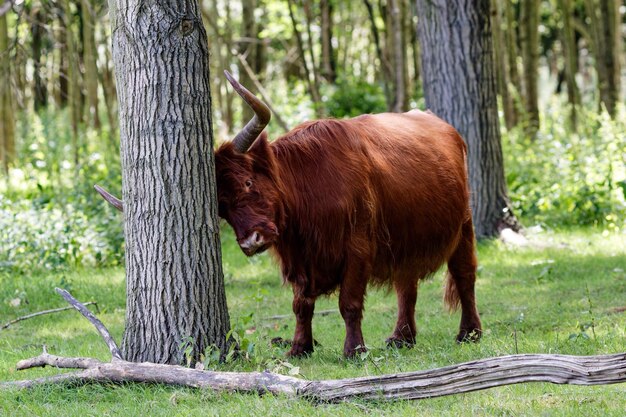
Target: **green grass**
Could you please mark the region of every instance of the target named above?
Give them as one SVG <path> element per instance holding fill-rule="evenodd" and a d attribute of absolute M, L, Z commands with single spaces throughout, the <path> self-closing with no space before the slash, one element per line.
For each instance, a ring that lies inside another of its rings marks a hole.
<path fill-rule="evenodd" d="M 498 242 L 483 243 L 479 248 L 480 267 L 477 294 L 485 332 L 480 344 L 456 345 L 453 341 L 458 327 L 459 313 L 447 314 L 442 303 L 443 273 L 421 284 L 417 308 L 418 338 L 414 349 L 385 349 L 383 340 L 392 332 L 396 312 L 395 295 L 387 291 L 371 289 L 368 294 L 363 328 L 365 340 L 370 349 L 367 358 L 347 361 L 341 357 L 345 327 L 338 313 L 314 318 L 314 335 L 320 345 L 310 358 L 289 361 L 306 379 L 328 379 L 427 369 L 487 357 L 517 353 L 556 353 L 582 355 L 626 352 L 626 314 L 614 310 L 626 306 L 626 233 L 602 235 L 597 229 L 539 233 L 532 240 L 547 243 L 549 247 L 509 248 Z M 307 401 L 260 395 L 220 393 L 153 385 L 89 385 L 77 387 L 48 386 L 21 392 L 0 392 L 0 415 L 230 415 L 486 415 L 573 415 L 622 416 L 626 407 L 626 385 L 583 387 L 532 383 L 415 402 L 361 402 L 333 405 L 315 405 Z M 269 347 L 269 340 L 275 336 L 292 337 L 294 319 L 266 320 L 268 316 L 291 313 L 291 289 L 282 285 L 277 268 L 266 254 L 248 261 L 236 247 L 232 235 L 227 231 L 224 238 L 224 260 L 226 286 L 232 322 L 255 347 L 251 357 L 216 366 L 222 370 L 271 370 L 286 373 L 291 369 L 284 363 L 284 349 Z M 99 316 L 119 342 L 122 336 L 125 304 L 123 270 L 117 269 L 85 270 L 60 274 L 10 275 L 0 276 L 0 324 L 20 315 L 65 304 L 53 291 L 54 286 L 64 287 L 80 300 L 97 300 L 101 311 Z M 89 323 L 72 310 L 21 322 L 0 333 L 0 381 L 56 374 L 56 369 L 38 369 L 16 372 L 13 367 L 18 360 L 38 354 L 44 343 L 54 355 L 90 356 L 108 360 L 108 350 Z M 337 296 L 332 296 L 318 301 L 316 310 L 337 309 Z M 19 307 L 11 306 L 11 300 L 21 299 Z"/>

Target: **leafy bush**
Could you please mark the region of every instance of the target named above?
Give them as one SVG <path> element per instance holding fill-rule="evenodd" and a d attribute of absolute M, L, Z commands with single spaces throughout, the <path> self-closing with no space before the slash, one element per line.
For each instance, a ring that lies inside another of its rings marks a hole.
<path fill-rule="evenodd" d="M 86 265 L 95 266 L 116 265 L 121 263 L 124 255 L 123 246 L 122 219 L 107 206 L 92 188 L 95 183 L 107 184 L 113 189 L 121 184 L 118 152 L 109 138 L 110 134 L 106 126 L 101 132 L 83 131 L 79 140 L 79 166 L 73 163 L 69 123 L 66 112 L 49 110 L 38 114 L 26 113 L 19 119 L 18 130 L 19 168 L 12 169 L 8 179 L 0 183 L 0 270 L 23 271 L 42 268 L 57 269 Z"/>
<path fill-rule="evenodd" d="M 338 82 L 336 86 L 328 95 L 328 99 L 324 104 L 328 115 L 335 118 L 352 117 L 369 113 L 377 113 L 386 111 L 385 97 L 379 85 L 369 83 L 359 80 L 348 81 L 344 80 Z"/>
<path fill-rule="evenodd" d="M 579 109 L 578 134 L 568 131 L 569 119 L 567 108 L 553 101 L 545 110 L 540 132 L 534 140 L 525 137 L 521 128 L 504 135 L 503 144 L 507 177 L 511 199 L 517 214 L 536 222 L 552 225 L 601 225 L 616 230 L 626 225 L 626 127 L 624 123 L 626 116 L 623 106 L 614 121 L 607 116 L 583 109 Z"/>

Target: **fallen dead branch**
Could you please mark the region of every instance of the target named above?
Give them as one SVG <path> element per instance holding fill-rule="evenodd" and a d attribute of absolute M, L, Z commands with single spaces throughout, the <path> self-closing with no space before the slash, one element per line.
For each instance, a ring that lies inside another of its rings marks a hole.
<path fill-rule="evenodd" d="M 103 362 L 90 358 L 68 358 L 51 355 L 45 351 L 39 356 L 19 362 L 17 366 L 19 370 L 42 366 L 83 369 L 82 371 L 35 379 L 0 383 L 0 388 L 29 388 L 37 385 L 55 383 L 120 382 L 145 382 L 169 384 L 213 390 L 280 394 L 292 397 L 304 397 L 315 401 L 330 402 L 348 401 L 355 398 L 370 399 L 422 399 L 480 390 L 499 386 L 529 382 L 546 382 L 558 384 L 589 385 L 599 385 L 626 382 L 626 353 L 582 357 L 562 355 L 534 354 L 523 354 L 484 359 L 431 370 L 367 377 L 332 380 L 308 381 L 298 378 L 266 372 L 218 372 L 187 368 L 182 366 L 127 362 L 122 359 L 116 344 L 101 322 L 64 290 L 56 290 L 60 294 L 93 323 L 107 343 L 113 356 L 111 362 Z"/>
<path fill-rule="evenodd" d="M 25 320 L 43 315 L 51 314 L 68 310 L 70 310 L 74 307 L 69 306 L 67 307 L 57 308 L 53 309 L 45 310 L 29 314 L 24 316 L 18 317 L 8 322 L 1 327 L 0 330 L 3 330 L 10 327 L 10 326 L 19 322 Z M 94 305 L 97 311 L 99 311 L 98 307 L 97 302 L 91 301 L 90 302 L 82 303 L 83 306 Z"/>

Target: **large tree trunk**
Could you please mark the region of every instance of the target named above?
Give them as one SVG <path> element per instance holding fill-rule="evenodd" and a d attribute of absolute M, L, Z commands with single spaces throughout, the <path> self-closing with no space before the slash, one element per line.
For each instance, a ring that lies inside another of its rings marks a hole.
<path fill-rule="evenodd" d="M 538 104 L 538 64 L 539 50 L 538 35 L 539 13 L 540 0 L 523 0 L 520 5 L 521 11 L 520 22 L 520 42 L 523 60 L 524 100 L 527 122 L 526 127 L 526 131 L 529 136 L 534 137 L 540 127 Z"/>
<path fill-rule="evenodd" d="M 490 8 L 489 0 L 461 0 L 443 3 L 435 0 L 417 0 L 418 12 L 418 27 L 422 52 L 422 71 L 426 104 L 433 112 L 454 126 L 468 142 L 468 166 L 472 196 L 471 203 L 476 237 L 489 237 L 497 235 L 500 229 L 506 226 L 517 227 L 517 223 L 510 210 L 504 173 L 497 108 L 496 85 L 489 14 Z"/>
<path fill-rule="evenodd" d="M 126 246 L 127 308 L 122 350 L 126 360 L 162 363 L 182 363 L 186 343 L 192 347 L 192 360 L 196 360 L 211 344 L 225 352 L 229 321 L 223 281 L 215 186 L 207 37 L 202 22 L 197 0 L 171 0 L 147 3 L 140 0 L 110 0 L 110 10 L 113 33 L 113 56 L 118 92 Z"/>
<path fill-rule="evenodd" d="M 10 67 L 7 16 L 5 15 L 0 16 L 0 168 L 6 173 L 15 159 L 15 123 L 14 118 L 15 110 L 13 107 L 13 93 Z"/>
<path fill-rule="evenodd" d="M 84 80 L 86 93 L 87 115 L 86 122 L 98 130 L 100 127 L 100 121 L 98 109 L 98 79 L 97 56 L 97 50 L 95 42 L 95 24 L 96 20 L 94 14 L 93 0 L 81 0 L 81 5 L 83 20 L 82 32 L 83 38 L 83 44 Z"/>

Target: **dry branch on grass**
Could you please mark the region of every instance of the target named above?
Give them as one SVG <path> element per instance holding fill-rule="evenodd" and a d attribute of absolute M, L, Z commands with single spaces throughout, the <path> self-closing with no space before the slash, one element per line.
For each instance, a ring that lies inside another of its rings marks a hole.
<path fill-rule="evenodd" d="M 111 361 L 106 363 L 92 358 L 68 358 L 51 355 L 44 351 L 40 356 L 18 362 L 17 370 L 43 366 L 84 369 L 80 371 L 31 380 L 15 381 L 0 383 L 0 388 L 29 388 L 37 385 L 55 383 L 120 382 L 149 382 L 225 391 L 268 393 L 307 398 L 315 401 L 332 402 L 344 401 L 356 398 L 371 399 L 422 399 L 473 391 L 500 386 L 528 382 L 548 382 L 557 384 L 598 385 L 626 382 L 626 353 L 583 357 L 541 354 L 523 354 L 484 359 L 431 370 L 367 377 L 332 380 L 308 381 L 298 378 L 266 372 L 223 372 L 207 371 L 179 366 L 147 363 L 132 363 L 123 360 L 115 342 L 100 321 L 66 291 L 57 289 L 60 294 L 94 324 L 108 345 L 113 357 Z"/>
<path fill-rule="evenodd" d="M 24 316 L 18 317 L 4 324 L 0 329 L 1 330 L 8 328 L 12 325 L 17 323 L 21 321 L 36 317 L 43 315 L 46 315 L 64 311 L 73 309 L 72 305 L 67 307 L 57 308 L 53 309 L 45 310 L 29 314 Z M 82 303 L 83 306 L 94 305 L 97 311 L 99 310 L 98 307 L 97 302 L 92 301 L 90 302 Z"/>

